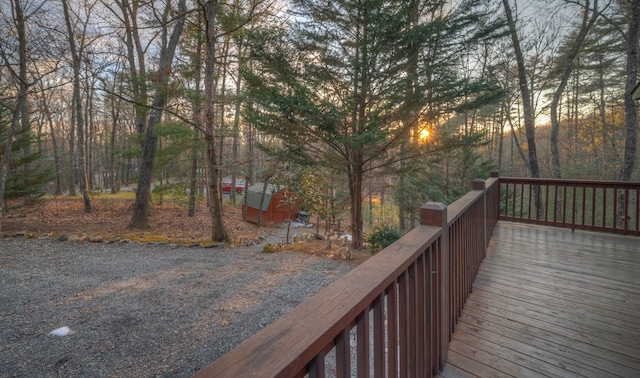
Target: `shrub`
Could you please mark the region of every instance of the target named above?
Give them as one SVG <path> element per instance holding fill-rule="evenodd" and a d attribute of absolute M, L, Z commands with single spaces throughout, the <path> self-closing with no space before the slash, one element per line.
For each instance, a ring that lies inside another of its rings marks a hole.
<path fill-rule="evenodd" d="M 365 241 L 371 245 L 371 253 L 374 254 L 390 245 L 401 237 L 402 235 L 400 231 L 394 227 L 384 224 L 379 224 L 374 227 L 365 237 Z"/>

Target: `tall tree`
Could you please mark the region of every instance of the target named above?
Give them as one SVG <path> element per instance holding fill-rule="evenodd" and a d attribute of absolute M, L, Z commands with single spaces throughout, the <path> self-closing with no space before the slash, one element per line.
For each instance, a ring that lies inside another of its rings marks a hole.
<path fill-rule="evenodd" d="M 160 20 L 162 29 L 160 41 L 159 63 L 155 78 L 156 86 L 143 146 L 143 153 L 140 165 L 138 182 L 132 217 L 129 228 L 138 229 L 146 229 L 150 227 L 148 221 L 151 198 L 151 186 L 153 175 L 153 169 L 158 141 L 157 129 L 161 122 L 164 109 L 170 95 L 170 82 L 172 75 L 172 64 L 180 36 L 185 23 L 186 5 L 186 0 L 179 0 L 175 11 L 171 1 L 167 3 Z M 171 34 L 168 33 L 172 24 Z"/>
<path fill-rule="evenodd" d="M 67 0 L 62 0 L 62 3 L 70 50 L 73 76 L 73 90 L 72 101 L 76 117 L 72 117 L 72 122 L 75 121 L 77 133 L 78 141 L 77 145 L 78 151 L 77 159 L 74 166 L 77 170 L 75 175 L 79 180 L 80 189 L 83 197 L 84 209 L 84 213 L 90 213 L 92 210 L 88 187 L 88 170 L 85 149 L 85 129 L 83 107 L 83 102 L 81 96 L 81 68 L 84 49 L 87 45 L 84 43 L 86 36 L 86 29 L 78 36 L 75 28 L 75 24 L 72 20 L 68 2 Z M 85 3 L 86 8 L 89 15 L 91 7 Z M 82 39 L 78 47 L 77 43 L 77 38 Z M 86 19 L 85 28 L 88 23 Z"/>
<path fill-rule="evenodd" d="M 298 23 L 275 40 L 262 40 L 252 46 L 254 61 L 261 62 L 255 73 L 246 75 L 250 101 L 255 103 L 251 116 L 257 127 L 280 138 L 282 145 L 272 146 L 271 153 L 310 164 L 321 164 L 342 170 L 349 182 L 352 242 L 354 248 L 361 248 L 363 231 L 362 201 L 364 174 L 373 161 L 387 157 L 395 162 L 399 160 L 397 156 L 385 156 L 390 150 L 397 152 L 398 143 L 417 125 L 425 111 L 425 103 L 430 100 L 442 104 L 449 101 L 455 104 L 461 93 L 470 87 L 455 78 L 453 67 L 460 57 L 456 55 L 465 43 L 487 37 L 496 25 L 488 23 L 487 29 L 478 26 L 482 17 L 469 1 L 449 10 L 443 2 L 419 2 L 368 0 L 355 1 L 345 0 L 334 1 L 298 0 L 293 2 Z M 407 73 L 417 71 L 412 84 L 406 82 Z M 413 54 L 417 59 L 417 69 L 411 68 Z M 433 89 L 431 98 L 425 95 L 429 88 Z M 446 109 L 454 112 L 454 104 Z M 439 64 L 429 64 L 433 59 Z"/>
<path fill-rule="evenodd" d="M 637 84 L 638 78 L 638 51 L 640 20 L 640 0 L 632 0 L 628 2 L 628 26 L 626 44 L 626 74 L 624 98 L 625 116 L 625 142 L 623 162 L 619 175 L 619 179 L 623 181 L 630 181 L 635 166 L 638 129 L 638 123 L 637 106 L 632 96 L 633 90 Z"/>
<path fill-rule="evenodd" d="M 28 122 L 28 105 L 28 97 L 29 81 L 27 69 L 27 63 L 28 55 L 27 50 L 28 46 L 26 28 L 26 24 L 27 18 L 25 14 L 21 0 L 15 0 L 11 2 L 14 24 L 17 37 L 18 63 L 18 71 L 15 70 L 11 61 L 5 48 L 0 48 L 0 52 L 4 65 L 9 71 L 14 79 L 18 84 L 16 100 L 13 105 L 11 122 L 6 137 L 0 157 L 0 231 L 2 225 L 1 221 L 5 211 L 4 207 L 7 178 L 15 134 L 18 130 L 21 122 Z M 0 106 L 7 106 L 5 103 Z"/>
<path fill-rule="evenodd" d="M 527 73 L 524 56 L 522 50 L 515 19 L 508 0 L 503 0 L 503 4 L 508 24 L 509 31 L 516 60 L 517 66 L 517 73 L 522 102 L 525 129 L 527 142 L 528 156 L 528 165 L 531 177 L 535 178 L 540 177 L 540 171 L 539 167 L 535 136 L 535 117 L 531 94 L 527 77 Z"/>
<path fill-rule="evenodd" d="M 576 34 L 568 39 L 566 45 L 568 47 L 565 53 L 560 56 L 557 61 L 557 69 L 560 73 L 558 85 L 554 92 L 550 107 L 551 128 L 550 143 L 552 158 L 552 176 L 559 179 L 562 175 L 561 173 L 560 154 L 558 143 L 558 138 L 560 130 L 560 122 L 558 114 L 558 106 L 568 82 L 574 69 L 574 63 L 586 38 L 589 31 L 596 21 L 601 13 L 598 4 L 598 0 L 594 0 L 592 4 L 591 0 L 586 0 L 582 6 L 582 19 Z"/>
<path fill-rule="evenodd" d="M 213 241 L 227 241 L 229 238 L 224 226 L 219 181 L 221 168 L 217 161 L 215 139 L 214 131 L 215 127 L 215 114 L 214 101 L 215 93 L 216 33 L 216 20 L 217 0 L 207 0 L 204 4 L 204 11 L 206 30 L 206 44 L 204 83 L 204 97 L 205 101 L 204 110 L 204 139 L 206 143 L 208 172 L 208 188 L 207 193 L 212 224 L 211 237 Z"/>

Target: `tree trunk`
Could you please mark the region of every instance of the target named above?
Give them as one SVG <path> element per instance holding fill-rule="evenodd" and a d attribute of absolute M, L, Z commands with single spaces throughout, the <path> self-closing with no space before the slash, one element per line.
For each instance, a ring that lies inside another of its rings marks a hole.
<path fill-rule="evenodd" d="M 112 126 L 110 138 L 109 158 L 108 168 L 109 166 L 109 174 L 111 194 L 115 194 L 119 191 L 118 172 L 116 165 L 115 154 L 117 134 L 117 127 L 120 116 L 120 112 L 112 98 Z"/>
<path fill-rule="evenodd" d="M 209 174 L 208 190 L 209 206 L 211 218 L 211 241 L 228 241 L 229 238 L 224 226 L 222 215 L 222 204 L 220 196 L 220 186 L 218 182 L 220 175 L 220 167 L 216 159 L 214 131 L 215 115 L 214 107 L 215 63 L 216 32 L 215 27 L 215 14 L 217 6 L 217 0 L 210 0 L 205 3 L 206 43 L 205 70 L 204 80 L 205 88 L 205 106 L 204 110 L 205 120 L 205 140 L 207 147 L 207 159 Z"/>
<path fill-rule="evenodd" d="M 233 125 L 232 148 L 231 185 L 232 190 L 231 193 L 231 201 L 234 206 L 236 203 L 236 192 L 235 190 L 238 173 L 238 152 L 239 136 L 240 132 L 239 128 L 240 122 L 240 115 L 242 103 L 241 94 L 242 84 L 240 76 L 239 74 L 236 80 L 235 106 L 235 111 Z M 238 72 L 240 72 L 244 67 L 242 40 L 238 41 Z M 247 188 L 245 179 L 245 192 Z"/>
<path fill-rule="evenodd" d="M 508 23 L 509 31 L 512 41 L 518 69 L 518 79 L 523 105 L 524 120 L 528 151 L 530 175 L 534 178 L 540 178 L 540 173 L 535 138 L 535 118 L 532 100 L 527 81 L 527 75 L 524 57 L 517 32 L 516 26 L 508 0 L 503 0 L 503 4 Z M 533 186 L 533 192 L 536 209 L 536 215 L 539 219 L 544 217 L 543 207 L 540 190 L 539 186 Z"/>
<path fill-rule="evenodd" d="M 83 197 L 84 209 L 84 213 L 90 213 L 92 209 L 90 198 L 88 193 L 87 168 L 85 152 L 84 133 L 84 118 L 80 88 L 80 78 L 82 47 L 80 45 L 80 51 L 78 51 L 75 41 L 76 36 L 72 26 L 70 13 L 67 0 L 63 0 L 62 2 L 66 26 L 67 28 L 70 49 L 72 57 L 73 75 L 73 103 L 75 110 L 75 117 L 78 141 L 78 153 L 74 171 L 78 179 L 81 192 Z"/>
<path fill-rule="evenodd" d="M 527 75 L 524 58 L 517 33 L 516 26 L 508 0 L 503 0 L 503 3 L 515 54 L 518 68 L 518 76 L 519 86 L 523 103 L 523 108 L 525 129 L 527 140 L 529 160 L 530 173 L 532 177 L 536 178 L 540 177 L 539 167 L 535 139 L 535 120 L 533 106 L 531 102 L 532 99 L 530 93 L 527 81 Z"/>
<path fill-rule="evenodd" d="M 627 54 L 625 91 L 624 95 L 625 111 L 625 121 L 626 125 L 625 134 L 625 146 L 622 166 L 619 175 L 619 180 L 624 181 L 630 181 L 635 167 L 638 127 L 637 105 L 632 97 L 632 92 L 637 84 L 638 66 L 638 50 L 640 19 L 640 0 L 634 0 L 630 2 L 630 8 L 629 27 L 627 35 Z M 627 199 L 624 191 L 620 190 L 618 194 L 617 213 L 617 223 L 618 227 L 623 227 L 624 223 L 625 206 Z"/>
<path fill-rule="evenodd" d="M 552 157 L 552 178 L 561 178 L 561 171 L 560 156 L 558 144 L 558 139 L 560 127 L 560 121 L 558 115 L 558 107 L 564 91 L 569 80 L 574 66 L 574 62 L 587 35 L 591 27 L 595 22 L 599 16 L 597 0 L 596 0 L 589 16 L 590 6 L 590 1 L 586 0 L 583 12 L 583 17 L 581 26 L 575 40 L 569 43 L 571 47 L 562 65 L 564 65 L 558 86 L 554 92 L 550 108 L 551 125 L 550 146 Z"/>
<path fill-rule="evenodd" d="M 638 65 L 638 51 L 640 16 L 640 0 L 634 0 L 630 2 L 631 9 L 630 14 L 629 27 L 627 35 L 627 54 L 625 92 L 624 100 L 625 108 L 625 142 L 623 162 L 619 175 L 619 180 L 624 181 L 630 181 L 635 166 L 638 126 L 637 106 L 632 97 L 632 92 L 637 83 Z"/>
<path fill-rule="evenodd" d="M 351 222 L 352 244 L 352 248 L 361 250 L 363 241 L 362 190 L 363 171 L 362 156 L 360 151 L 354 150 L 356 151 L 352 151 L 352 161 L 349 168 L 349 184 L 351 204 Z"/>
<path fill-rule="evenodd" d="M 16 78 L 19 83 L 16 105 L 14 109 L 10 126 L 6 136 L 3 153 L 0 158 L 0 232 L 2 229 L 2 220 L 4 216 L 5 210 L 4 206 L 5 200 L 6 185 L 14 135 L 19 125 L 22 112 L 22 108 L 26 106 L 28 92 L 27 67 L 27 44 L 25 18 L 20 0 L 14 0 L 14 17 L 18 39 L 19 64 L 18 77 Z M 6 62 L 6 57 L 3 57 Z"/>
<path fill-rule="evenodd" d="M 39 82 L 40 89 L 40 95 L 42 103 L 42 107 L 46 118 L 46 122 L 51 136 L 52 149 L 54 161 L 55 179 L 55 184 L 54 195 L 60 195 L 62 191 L 60 160 L 59 151 L 58 140 L 56 136 L 53 117 L 51 112 L 44 87 L 42 82 Z"/>
<path fill-rule="evenodd" d="M 198 156 L 198 147 L 201 130 L 203 129 L 202 114 L 202 100 L 200 95 L 201 89 L 201 78 L 203 38 L 201 33 L 198 33 L 197 40 L 196 54 L 194 58 L 195 78 L 195 95 L 192 102 L 195 127 L 192 147 L 191 168 L 190 175 L 188 213 L 189 217 L 195 217 L 196 204 Z M 198 25 L 203 24 L 200 14 L 198 20 Z"/>
<path fill-rule="evenodd" d="M 151 183 L 153 179 L 153 169 L 158 138 L 156 130 L 162 121 L 163 109 L 167 102 L 169 94 L 168 86 L 170 77 L 172 73 L 172 63 L 175 52 L 185 21 L 184 15 L 186 11 L 186 0 L 181 0 L 178 4 L 178 11 L 181 16 L 177 19 L 169 40 L 167 43 L 167 29 L 163 28 L 162 39 L 162 48 L 160 52 L 160 62 L 157 74 L 157 79 L 159 88 L 154 96 L 143 148 L 143 153 L 140 165 L 138 183 L 131 222 L 127 227 L 134 229 L 146 229 L 150 227 L 148 221 L 151 197 Z"/>

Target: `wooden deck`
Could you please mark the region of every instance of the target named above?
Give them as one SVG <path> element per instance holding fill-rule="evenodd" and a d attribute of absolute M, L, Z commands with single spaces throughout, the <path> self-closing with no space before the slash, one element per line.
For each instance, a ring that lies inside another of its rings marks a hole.
<path fill-rule="evenodd" d="M 486 257 L 481 266 L 473 286 L 473 292 L 467 300 L 449 347 L 448 363 L 439 377 L 640 377 L 640 238 L 562 229 L 505 222 L 499 222 L 494 232 Z"/>

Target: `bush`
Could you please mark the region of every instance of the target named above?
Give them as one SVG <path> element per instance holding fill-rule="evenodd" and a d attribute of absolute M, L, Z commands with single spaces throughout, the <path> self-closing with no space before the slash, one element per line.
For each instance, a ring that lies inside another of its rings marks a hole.
<path fill-rule="evenodd" d="M 402 235 L 400 231 L 394 227 L 387 225 L 383 224 L 379 224 L 374 227 L 365 237 L 365 241 L 371 245 L 371 253 L 374 254 L 385 248 L 400 238 Z"/>

